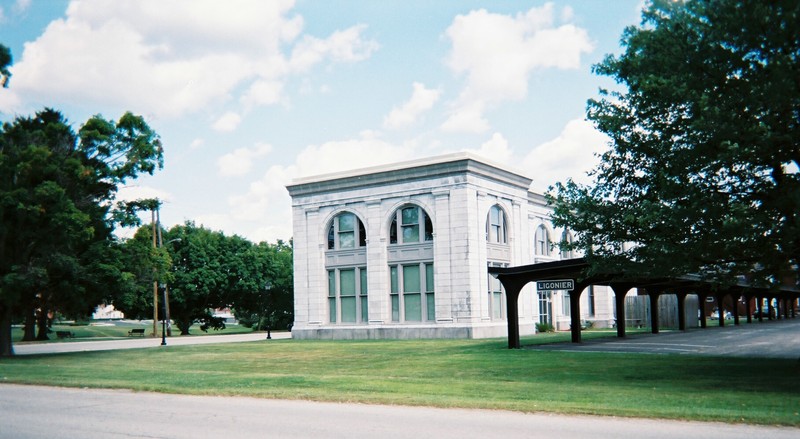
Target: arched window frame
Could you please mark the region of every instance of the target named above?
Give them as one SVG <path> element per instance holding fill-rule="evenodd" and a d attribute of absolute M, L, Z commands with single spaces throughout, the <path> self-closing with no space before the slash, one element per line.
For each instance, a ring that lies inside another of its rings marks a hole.
<path fill-rule="evenodd" d="M 434 235 L 432 221 L 425 209 L 418 205 L 414 204 L 405 204 L 396 209 L 392 216 L 389 229 L 389 245 L 410 244 L 419 244 L 433 241 Z"/>
<path fill-rule="evenodd" d="M 539 256 L 549 256 L 551 251 L 551 243 L 549 231 L 544 224 L 540 224 L 537 228 L 535 232 L 534 239 L 534 244 L 535 254 Z"/>
<path fill-rule="evenodd" d="M 571 232 L 566 228 L 562 233 L 562 244 L 569 245 L 573 243 L 573 236 Z M 572 249 L 561 249 L 561 255 L 562 259 L 569 259 L 573 258 L 574 254 Z"/>
<path fill-rule="evenodd" d="M 508 244 L 508 226 L 506 211 L 499 205 L 495 203 L 490 209 L 487 215 L 486 228 L 486 236 L 487 242 L 497 244 Z"/>
<path fill-rule="evenodd" d="M 354 213 L 347 211 L 340 212 L 332 219 L 328 228 L 327 239 L 327 250 L 349 250 L 366 247 L 366 231 L 363 223 L 359 217 Z M 347 223 L 352 220 L 351 224 Z"/>
<path fill-rule="evenodd" d="M 352 211 L 344 210 L 335 214 L 328 224 L 326 236 L 327 241 L 326 264 L 327 281 L 328 322 L 332 324 L 368 324 L 368 289 L 366 259 L 366 230 L 363 222 L 359 216 Z M 343 255 L 345 263 L 338 259 L 338 255 Z M 352 254 L 356 254 L 354 262 Z"/>

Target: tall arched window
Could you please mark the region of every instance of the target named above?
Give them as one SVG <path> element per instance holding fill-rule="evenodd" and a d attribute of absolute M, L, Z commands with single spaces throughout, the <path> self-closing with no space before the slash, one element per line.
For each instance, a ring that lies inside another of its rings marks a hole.
<path fill-rule="evenodd" d="M 366 234 L 364 226 L 360 219 L 354 213 L 345 212 L 336 216 L 330 224 L 328 232 L 328 250 L 335 250 L 353 249 L 357 247 L 366 247 Z"/>
<path fill-rule="evenodd" d="M 433 225 L 430 217 L 422 207 L 409 204 L 401 207 L 392 214 L 389 232 L 389 245 L 388 260 L 389 264 L 391 321 L 399 323 L 406 322 L 435 321 L 435 306 L 433 248 Z"/>
<path fill-rule="evenodd" d="M 326 268 L 328 279 L 328 307 L 330 323 L 368 323 L 368 300 L 366 258 L 366 232 L 363 222 L 354 214 L 350 212 L 343 212 L 334 217 L 328 228 L 327 239 Z"/>
<path fill-rule="evenodd" d="M 430 218 L 425 211 L 421 207 L 414 205 L 408 205 L 397 210 L 394 215 L 391 224 L 389 232 L 390 244 L 406 244 L 433 241 L 433 227 Z"/>
<path fill-rule="evenodd" d="M 535 251 L 536 255 L 546 256 L 550 254 L 550 249 L 551 243 L 548 230 L 543 224 L 536 229 L 535 236 Z"/>
<path fill-rule="evenodd" d="M 487 238 L 487 242 L 492 243 L 507 244 L 507 225 L 506 216 L 504 210 L 497 205 L 491 207 L 488 215 L 486 228 Z"/>
<path fill-rule="evenodd" d="M 562 245 L 571 245 L 573 241 L 573 237 L 571 232 L 566 228 L 562 234 Z M 571 248 L 562 249 L 561 254 L 562 259 L 568 259 L 573 258 L 574 253 Z"/>

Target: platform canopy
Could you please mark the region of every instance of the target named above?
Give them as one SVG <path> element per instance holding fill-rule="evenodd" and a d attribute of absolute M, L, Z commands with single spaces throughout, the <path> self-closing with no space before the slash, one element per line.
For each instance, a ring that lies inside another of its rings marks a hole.
<path fill-rule="evenodd" d="M 733 294 L 749 297 L 771 297 L 780 299 L 797 299 L 800 293 L 796 286 L 788 286 L 777 289 L 762 288 L 751 285 L 743 280 L 733 285 L 722 285 L 692 274 L 670 277 L 629 276 L 624 273 L 590 273 L 590 264 L 584 257 L 551 262 L 509 267 L 490 267 L 488 272 L 502 283 L 506 293 L 509 348 L 520 348 L 518 302 L 519 294 L 524 286 L 531 282 L 560 281 L 573 280 L 573 289 L 570 295 L 572 342 L 581 343 L 580 297 L 584 289 L 592 285 L 604 285 L 610 287 L 615 295 L 617 315 L 624 314 L 624 297 L 630 289 L 637 288 L 656 299 L 661 294 L 676 294 L 679 299 L 678 313 L 680 329 L 685 329 L 685 316 L 683 312 L 683 300 L 687 294 L 697 294 L 704 298 L 710 296 L 722 297 Z M 617 332 L 620 337 L 625 337 L 625 320 L 617 317 Z M 657 306 L 651 308 L 651 312 L 657 313 Z M 657 314 L 655 326 L 653 332 L 657 332 Z"/>

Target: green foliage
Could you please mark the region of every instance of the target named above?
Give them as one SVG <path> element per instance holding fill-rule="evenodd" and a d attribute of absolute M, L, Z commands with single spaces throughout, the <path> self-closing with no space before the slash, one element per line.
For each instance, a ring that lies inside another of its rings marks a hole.
<path fill-rule="evenodd" d="M 535 325 L 537 333 L 543 333 L 554 332 L 555 330 L 554 326 L 552 324 L 546 323 L 536 323 Z"/>
<path fill-rule="evenodd" d="M 151 226 L 142 226 L 131 240 L 126 241 L 127 261 L 138 282 L 138 288 L 117 299 L 115 306 L 132 318 L 146 318 L 153 310 L 153 279 L 169 287 L 170 317 L 180 329 L 182 334 L 188 334 L 192 324 L 197 323 L 202 331 L 225 328 L 224 320 L 213 316 L 214 309 L 231 307 L 244 324 L 259 329 L 274 328 L 285 329 L 293 320 L 292 248 L 280 241 L 276 244 L 254 244 L 240 236 L 229 236 L 188 222 L 163 232 L 164 247 L 153 249 Z"/>
<path fill-rule="evenodd" d="M 602 155 L 600 165 L 593 171 L 595 185 L 586 187 L 570 181 L 551 188 L 547 198 L 555 208 L 554 224 L 571 228 L 578 236 L 572 247 L 584 250 L 594 269 L 621 271 L 634 275 L 666 276 L 694 272 L 726 284 L 741 274 L 765 285 L 775 285 L 796 270 L 800 257 L 800 143 L 800 83 L 797 79 L 800 68 L 800 2 L 752 2 L 729 0 L 661 1 L 655 1 L 644 10 L 642 26 L 626 28 L 622 38 L 625 53 L 608 57 L 594 68 L 594 72 L 611 77 L 624 87 L 622 91 L 601 90 L 601 99 L 589 100 L 587 118 L 611 138 L 611 149 Z"/>
<path fill-rule="evenodd" d="M 9 48 L 1 44 L 0 45 L 0 82 L 3 88 L 7 88 L 11 75 L 11 74 L 8 68 L 12 63 L 12 56 Z"/>
<path fill-rule="evenodd" d="M 77 135 L 63 116 L 55 110 L 46 109 L 31 117 L 19 117 L 12 122 L 4 124 L 0 133 L 0 356 L 11 355 L 10 322 L 21 318 L 29 328 L 28 339 L 32 338 L 34 320 L 38 320 L 41 337 L 46 337 L 47 315 L 51 310 L 74 316 L 86 315 L 113 290 L 125 290 L 128 279 L 121 264 L 118 246 L 112 234 L 115 216 L 110 207 L 118 186 L 141 172 L 152 173 L 161 163 L 161 150 L 157 135 L 150 130 L 141 118 L 127 113 L 117 123 L 102 120 L 99 116 L 92 117 L 83 127 L 103 126 L 104 132 L 82 127 Z"/>

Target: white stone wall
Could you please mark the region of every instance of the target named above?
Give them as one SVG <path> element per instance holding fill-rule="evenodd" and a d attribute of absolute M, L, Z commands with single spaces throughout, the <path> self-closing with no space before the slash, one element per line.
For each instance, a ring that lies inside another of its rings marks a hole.
<path fill-rule="evenodd" d="M 530 179 L 471 155 L 459 155 L 346 174 L 306 179 L 289 186 L 293 202 L 295 305 L 294 338 L 465 338 L 504 337 L 508 333 L 505 319 L 493 320 L 490 311 L 487 267 L 490 262 L 513 266 L 560 259 L 558 248 L 548 256 L 534 255 L 534 231 L 539 224 L 545 224 L 553 241 L 561 239 L 561 231 L 554 230 L 549 221 L 549 210 L 541 196 L 532 196 L 528 190 Z M 436 320 L 432 322 L 392 323 L 390 295 L 389 252 L 404 250 L 421 251 L 417 246 L 390 246 L 388 237 L 392 214 L 406 204 L 419 205 L 430 216 L 434 230 L 432 253 L 434 267 Z M 365 252 L 368 282 L 368 321 L 351 324 L 329 323 L 326 259 L 328 227 L 335 216 L 344 211 L 354 213 L 364 224 L 367 236 Z M 519 300 L 520 334 L 532 334 L 538 319 L 538 297 L 533 285 L 524 288 Z M 487 246 L 486 223 L 489 210 L 494 205 L 501 206 L 507 217 L 508 246 Z M 557 315 L 562 308 L 555 298 L 552 311 Z M 606 313 L 606 305 L 596 307 Z"/>

